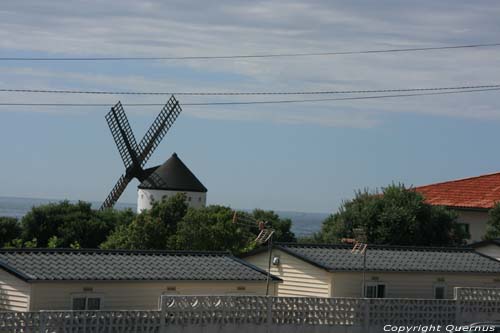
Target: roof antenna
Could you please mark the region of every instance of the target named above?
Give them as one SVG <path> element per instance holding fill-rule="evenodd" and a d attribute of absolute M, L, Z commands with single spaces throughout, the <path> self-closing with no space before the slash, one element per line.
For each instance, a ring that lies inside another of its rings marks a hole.
<path fill-rule="evenodd" d="M 259 234 L 257 236 L 254 241 L 255 242 L 260 245 L 267 243 L 269 255 L 268 260 L 268 266 L 266 284 L 266 296 L 269 296 L 271 263 L 272 263 L 273 236 L 275 234 L 275 230 L 268 226 L 268 221 L 261 220 L 257 220 L 250 216 L 243 215 L 239 217 L 236 211 L 234 213 L 232 223 L 243 226 L 252 228 L 257 226 L 259 230 Z"/>
<path fill-rule="evenodd" d="M 362 275 L 363 273 L 362 282 L 362 297 L 366 297 L 366 259 L 367 251 L 368 247 L 366 234 L 363 228 L 354 228 L 353 231 L 354 235 L 354 239 L 344 239 L 342 240 L 348 243 L 354 243 L 351 253 L 356 255 L 361 254 L 363 257 L 363 270 Z"/>

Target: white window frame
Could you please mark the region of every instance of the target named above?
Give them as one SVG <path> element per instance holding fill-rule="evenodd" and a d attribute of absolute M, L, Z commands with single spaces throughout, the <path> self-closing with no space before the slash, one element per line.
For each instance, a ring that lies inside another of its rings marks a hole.
<path fill-rule="evenodd" d="M 368 298 L 379 298 L 379 297 L 368 297 L 367 294 L 368 287 L 375 287 L 377 288 L 376 292 L 377 296 L 378 296 L 378 287 L 379 285 L 383 285 L 384 287 L 384 294 L 382 298 L 387 298 L 387 285 L 385 282 L 373 281 L 367 281 L 364 286 L 365 290 L 362 290 L 362 293 L 363 297 Z"/>
<path fill-rule="evenodd" d="M 436 289 L 439 288 L 443 288 L 444 290 L 443 294 L 444 294 L 442 299 L 448 299 L 447 294 L 447 285 L 444 283 L 437 283 L 433 285 L 433 299 L 439 299 L 437 298 L 436 297 Z"/>
<path fill-rule="evenodd" d="M 76 311 L 98 311 L 96 310 L 88 310 L 88 299 L 91 298 L 98 298 L 99 300 L 99 309 L 97 310 L 103 310 L 104 298 L 102 293 L 85 292 L 87 293 L 75 293 L 71 294 L 71 305 L 70 303 L 71 310 Z M 74 300 L 77 298 L 85 298 L 85 310 L 73 310 L 73 306 Z"/>

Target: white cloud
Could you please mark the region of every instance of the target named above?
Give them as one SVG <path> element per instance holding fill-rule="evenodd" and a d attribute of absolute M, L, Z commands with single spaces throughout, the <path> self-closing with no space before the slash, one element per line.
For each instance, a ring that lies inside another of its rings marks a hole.
<path fill-rule="evenodd" d="M 24 0 L 3 2 L 0 14 L 0 46 L 4 54 L 54 54 L 68 56 L 170 56 L 272 53 L 367 49 L 494 42 L 500 31 L 500 4 L 495 1 L 473 2 L 452 0 L 436 2 L 428 0 L 415 3 L 395 1 L 361 1 L 356 3 L 339 1 L 220 1 L 215 4 L 203 1 L 55 1 L 45 2 Z M 57 67 L 48 64 L 3 63 L 0 87 L 39 88 L 71 88 L 157 91 L 298 90 L 373 89 L 497 83 L 500 76 L 499 49 L 463 50 L 328 57 L 262 59 L 257 60 L 158 62 L 147 65 L 131 63 L 87 64 L 75 63 Z M 192 116 L 230 120 L 320 124 L 324 126 L 357 127 L 375 126 L 384 120 L 382 115 L 403 112 L 429 115 L 494 120 L 500 120 L 497 92 L 391 100 L 320 103 L 312 105 L 259 106 L 258 111 L 250 107 L 210 109 L 206 108 L 185 108 Z M 36 95 L 36 102 L 75 102 L 75 96 Z M 77 102 L 112 103 L 118 98 L 113 96 L 78 96 Z M 164 98 L 120 97 L 129 102 L 156 102 Z M 13 102 L 26 99 L 22 95 L 2 94 L 2 99 Z M 183 101 L 195 101 L 186 97 Z"/>

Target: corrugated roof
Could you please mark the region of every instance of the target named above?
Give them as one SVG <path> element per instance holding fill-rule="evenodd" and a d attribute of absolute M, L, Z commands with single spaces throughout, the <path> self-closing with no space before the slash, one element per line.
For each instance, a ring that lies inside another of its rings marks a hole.
<path fill-rule="evenodd" d="M 491 209 L 496 203 L 500 201 L 500 173 L 493 173 L 474 177 L 444 182 L 416 187 L 415 190 L 423 195 L 427 203 L 434 205 L 462 208 Z"/>
<path fill-rule="evenodd" d="M 218 280 L 245 281 L 263 281 L 267 279 L 266 272 L 239 259 L 225 252 L 185 252 L 151 251 L 103 250 L 42 249 L 5 249 L 0 251 L 0 267 L 12 273 L 25 280 L 170 280 L 207 280 L 214 281 Z"/>
<path fill-rule="evenodd" d="M 165 163 L 153 170 L 149 169 L 145 170 L 145 174 L 147 177 L 138 187 L 141 189 L 169 190 L 176 191 L 203 192 L 207 192 L 207 189 L 180 159 L 175 152 Z"/>
<path fill-rule="evenodd" d="M 366 256 L 366 271 L 415 272 L 439 272 L 500 273 L 500 262 L 476 252 L 470 248 L 443 248 L 421 247 L 404 247 L 369 245 Z M 277 248 L 303 260 L 329 271 L 363 271 L 363 255 L 351 253 L 352 245 L 328 245 L 283 243 L 275 245 Z"/>

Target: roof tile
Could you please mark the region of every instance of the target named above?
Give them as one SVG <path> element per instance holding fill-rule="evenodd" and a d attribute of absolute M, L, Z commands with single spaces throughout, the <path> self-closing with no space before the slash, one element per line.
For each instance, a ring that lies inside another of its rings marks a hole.
<path fill-rule="evenodd" d="M 389 271 L 412 272 L 463 272 L 486 273 L 500 273 L 500 261 L 480 254 L 469 248 L 447 248 L 405 247 L 370 245 L 366 253 L 366 271 Z M 363 271 L 363 255 L 351 253 L 352 245 L 326 245 L 290 244 L 278 244 L 276 247 L 331 271 Z"/>
<path fill-rule="evenodd" d="M 500 173 L 496 173 L 456 180 L 416 187 L 415 190 L 423 195 L 427 203 L 434 205 L 462 208 L 491 209 L 496 203 L 500 201 Z"/>
<path fill-rule="evenodd" d="M 251 280 L 262 281 L 266 280 L 266 272 L 242 261 L 225 252 L 175 252 L 161 251 L 87 250 L 51 249 L 25 249 L 7 250 L 0 250 L 0 265 L 21 274 L 29 280 L 212 280 L 240 280 L 247 281 Z"/>

